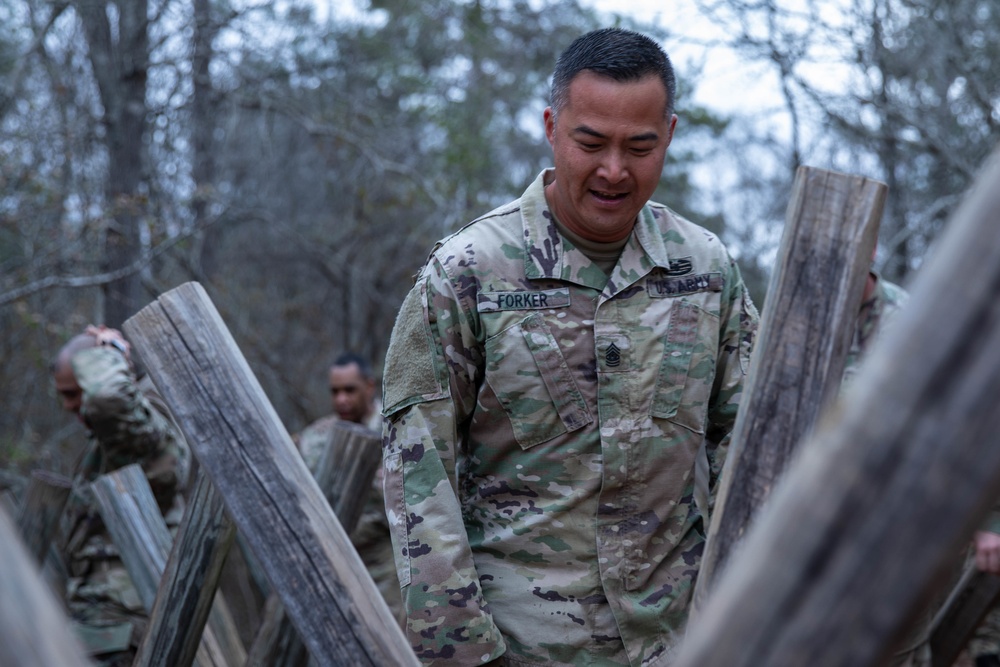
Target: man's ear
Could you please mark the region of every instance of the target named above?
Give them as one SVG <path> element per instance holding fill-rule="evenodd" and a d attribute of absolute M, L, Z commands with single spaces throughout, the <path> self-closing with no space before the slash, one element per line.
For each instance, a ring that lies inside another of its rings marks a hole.
<path fill-rule="evenodd" d="M 665 148 L 669 148 L 669 146 L 672 141 L 678 118 L 676 114 L 672 115 L 669 123 L 667 140 Z"/>
<path fill-rule="evenodd" d="M 552 146 L 555 129 L 555 115 L 551 106 L 545 109 L 543 113 L 543 118 L 547 140 Z"/>

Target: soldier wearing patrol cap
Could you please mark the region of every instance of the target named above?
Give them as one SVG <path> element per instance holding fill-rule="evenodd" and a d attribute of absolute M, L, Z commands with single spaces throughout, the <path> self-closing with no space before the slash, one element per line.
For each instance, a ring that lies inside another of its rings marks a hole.
<path fill-rule="evenodd" d="M 736 265 L 716 236 L 649 199 L 660 182 L 665 155 L 676 127 L 674 74 L 664 51 L 649 38 L 627 30 L 605 29 L 579 37 L 558 60 L 544 123 L 555 160 L 518 199 L 487 214 L 437 244 L 400 309 L 384 371 L 384 492 L 412 646 L 425 665 L 668 665 L 683 636 L 711 509 L 747 369 L 757 316 Z"/>
<path fill-rule="evenodd" d="M 93 658 L 103 666 L 130 665 L 145 628 L 146 612 L 97 512 L 88 485 L 99 476 L 136 462 L 142 466 L 161 511 L 171 526 L 178 524 L 183 509 L 181 491 L 186 481 L 189 462 L 188 449 L 148 377 L 137 382 L 132 368 L 129 342 L 115 329 L 91 326 L 62 347 L 52 366 L 56 390 L 66 411 L 74 413 L 87 430 L 89 442 L 77 464 L 71 498 L 61 523 L 60 552 L 69 575 L 65 600 L 76 630 Z"/>

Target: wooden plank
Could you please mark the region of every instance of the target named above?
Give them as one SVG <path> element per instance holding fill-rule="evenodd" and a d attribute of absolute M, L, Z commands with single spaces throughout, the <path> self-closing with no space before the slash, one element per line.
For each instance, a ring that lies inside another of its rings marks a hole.
<path fill-rule="evenodd" d="M 321 454 L 315 477 L 318 485 L 345 531 L 350 534 L 359 521 L 370 494 L 370 487 L 381 460 L 381 434 L 358 424 L 342 421 L 335 425 L 330 446 Z"/>
<path fill-rule="evenodd" d="M 745 386 L 712 519 L 696 589 L 696 609 L 700 609 L 727 560 L 789 464 L 799 440 L 814 426 L 821 410 L 839 390 L 871 262 L 887 190 L 884 184 L 864 178 L 802 166 L 797 173 L 778 258 L 771 277 L 748 380 Z"/>
<path fill-rule="evenodd" d="M 250 545 L 314 659 L 321 665 L 417 665 L 415 656 L 337 520 L 208 296 L 197 283 L 186 283 L 165 294 L 131 318 L 125 326 L 134 345 L 141 351 L 152 377 L 217 490 L 222 494 L 228 513 Z"/>
<path fill-rule="evenodd" d="M 222 501 L 205 475 L 200 474 L 174 541 L 150 616 L 149 626 L 133 663 L 134 667 L 165 665 L 172 667 L 189 667 L 195 659 L 218 586 L 223 565 L 235 537 L 235 526 L 226 517 Z M 230 639 L 227 649 L 219 647 L 218 651 L 230 658 L 231 664 L 239 665 L 245 662 L 242 645 Z"/>
<path fill-rule="evenodd" d="M 147 611 L 151 610 L 155 600 L 157 588 L 171 547 L 172 539 L 141 467 L 137 464 L 131 464 L 97 478 L 91 485 L 91 491 L 111 539 L 119 551 L 122 562 L 129 574 L 140 600 Z"/>
<path fill-rule="evenodd" d="M 679 667 L 810 665 L 814 667 L 867 667 L 887 657 L 956 560 L 995 501 L 1000 481 L 1000 450 L 994 443 L 1000 424 L 1000 242 L 995 216 L 1000 207 L 1000 159 L 993 157 L 918 275 L 907 306 L 890 322 L 864 362 L 854 383 L 833 409 L 825 413 L 721 577 L 697 624 L 691 625 Z M 958 290 L 955 277 L 968 274 Z"/>
<path fill-rule="evenodd" d="M 0 665 L 6 667 L 37 666 L 86 667 L 92 664 L 86 659 L 82 645 L 73 633 L 60 604 L 43 580 L 34 558 L 20 539 L 16 525 L 4 509 L 0 508 L 0 581 Z"/>
<path fill-rule="evenodd" d="M 17 519 L 18 526 L 28 550 L 38 563 L 43 563 L 72 489 L 72 481 L 64 476 L 41 470 L 34 470 L 31 475 Z"/>
<path fill-rule="evenodd" d="M 19 513 L 19 504 L 15 495 L 10 489 L 5 489 L 0 492 L 0 509 L 2 509 L 12 516 L 17 516 Z"/>
<path fill-rule="evenodd" d="M 381 435 L 361 425 L 341 421 L 332 429 L 330 442 L 321 455 L 315 476 L 318 485 L 347 534 L 351 533 L 361 516 L 373 478 L 381 459 Z M 277 596 L 273 594 L 266 603 L 264 616 L 256 638 L 250 649 L 246 667 L 298 667 L 306 662 L 308 654 Z"/>
<path fill-rule="evenodd" d="M 979 571 L 973 562 L 966 567 L 962 577 L 931 623 L 930 636 L 931 654 L 932 658 L 931 667 L 951 667 L 974 634 L 976 629 L 993 607 L 1000 603 L 1000 577 Z"/>
<path fill-rule="evenodd" d="M 141 467 L 137 464 L 131 464 L 96 479 L 91 485 L 91 490 L 108 531 L 121 556 L 122 561 L 146 610 L 151 612 L 155 602 L 158 586 L 171 550 L 172 539 Z M 223 599 L 218 597 L 213 603 L 208 627 L 201 638 L 197 658 L 200 667 L 224 667 L 243 663 L 246 655 Z"/>

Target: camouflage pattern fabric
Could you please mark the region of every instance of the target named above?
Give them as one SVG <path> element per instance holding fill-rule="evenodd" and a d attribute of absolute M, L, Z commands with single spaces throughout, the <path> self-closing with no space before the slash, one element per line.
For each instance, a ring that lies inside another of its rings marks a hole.
<path fill-rule="evenodd" d="M 987 615 L 976 631 L 968 646 L 969 653 L 974 657 L 1000 654 L 1000 607 L 994 607 Z"/>
<path fill-rule="evenodd" d="M 405 618 L 399 584 L 395 568 L 388 522 L 386 517 L 382 487 L 382 472 L 380 467 L 376 472 L 359 521 L 350 535 L 351 541 L 395 618 L 403 625 Z M 331 442 L 334 428 L 339 419 L 336 415 L 329 415 L 312 423 L 293 438 L 309 469 L 315 473 L 324 452 Z M 381 432 L 381 404 L 377 402 L 376 409 L 366 426 L 376 432 Z"/>
<path fill-rule="evenodd" d="M 885 324 L 889 322 L 905 304 L 909 297 L 908 293 L 899 286 L 884 279 L 876 274 L 876 286 L 872 297 L 862 305 L 858 316 L 850 350 L 847 358 L 843 380 L 845 384 L 851 382 L 856 375 L 862 360 L 880 334 Z"/>
<path fill-rule="evenodd" d="M 712 498 L 723 466 L 758 319 L 736 265 L 715 236 L 655 203 L 645 206 L 610 278 L 558 232 L 542 192 L 550 171 L 543 172 L 520 199 L 477 220 L 438 244 L 403 304 L 393 332 L 385 368 L 384 487 L 396 561 L 408 617 L 408 638 L 425 664 L 478 665 L 502 655 L 507 665 L 667 665 L 682 638 L 703 547 L 708 508 L 694 502 L 696 458 L 705 457 Z"/>
<path fill-rule="evenodd" d="M 88 446 L 76 470 L 72 494 L 61 524 L 62 551 L 70 576 L 67 586 L 66 602 L 72 618 L 91 653 L 103 664 L 131 664 L 130 657 L 140 639 L 146 613 L 102 521 L 90 494 L 89 485 L 97 477 L 132 463 L 139 463 L 145 472 L 155 498 L 169 525 L 176 525 L 183 510 L 181 491 L 186 480 L 190 457 L 186 444 L 167 415 L 154 408 L 154 403 L 160 404 L 151 383 L 137 383 L 121 353 L 112 347 L 97 347 L 79 352 L 72 359 L 74 373 L 83 393 L 81 413 L 89 430 Z"/>

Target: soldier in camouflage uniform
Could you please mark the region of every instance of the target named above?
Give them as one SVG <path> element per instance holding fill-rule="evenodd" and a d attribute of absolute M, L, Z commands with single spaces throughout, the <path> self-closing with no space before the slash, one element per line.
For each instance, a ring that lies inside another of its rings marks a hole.
<path fill-rule="evenodd" d="M 649 199 L 660 180 L 665 153 L 675 127 L 673 73 L 665 53 L 652 40 L 627 30 L 609 29 L 583 35 L 560 57 L 553 82 L 552 106 L 543 114 L 556 168 L 542 172 L 518 200 L 494 210 L 437 244 L 403 304 L 393 332 L 384 375 L 384 487 L 398 571 L 408 615 L 408 638 L 424 664 L 475 665 L 668 665 L 682 637 L 705 540 L 708 512 L 721 474 L 758 318 L 735 263 L 716 236 Z"/>
<path fill-rule="evenodd" d="M 856 321 L 855 330 L 845 367 L 844 382 L 848 383 L 853 380 L 864 356 L 870 349 L 886 323 L 890 321 L 904 305 L 909 297 L 908 293 L 899 286 L 884 279 L 876 271 L 870 271 L 864 289 L 861 307 Z"/>
<path fill-rule="evenodd" d="M 310 470 L 315 472 L 323 453 L 331 443 L 336 423 L 341 420 L 361 424 L 377 432 L 382 429 L 381 402 L 375 395 L 376 383 L 370 364 L 360 356 L 345 352 L 337 358 L 329 369 L 329 382 L 334 413 L 315 421 L 293 438 Z M 371 489 L 361 516 L 350 536 L 351 541 L 393 614 L 402 625 L 405 619 L 399 585 L 395 569 L 388 523 L 386 518 L 382 488 L 381 466 L 373 478 Z"/>
<path fill-rule="evenodd" d="M 85 333 L 70 340 L 59 353 L 53 365 L 55 385 L 65 410 L 73 412 L 88 430 L 89 442 L 76 467 L 73 492 L 62 522 L 60 552 L 68 572 L 66 603 L 77 630 L 92 656 L 103 665 L 130 665 L 145 628 L 146 613 L 109 537 L 90 494 L 89 485 L 97 477 L 132 463 L 140 463 L 158 504 L 169 525 L 176 525 L 183 510 L 181 491 L 186 480 L 189 458 L 186 447 L 148 378 L 137 383 L 131 367 L 128 344 L 118 331 L 104 327 L 88 327 Z"/>

